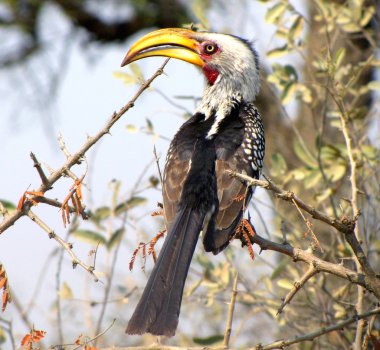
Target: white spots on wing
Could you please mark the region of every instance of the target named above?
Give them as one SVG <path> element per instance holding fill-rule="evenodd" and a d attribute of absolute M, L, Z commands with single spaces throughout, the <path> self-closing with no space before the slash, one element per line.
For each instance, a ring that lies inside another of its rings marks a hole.
<path fill-rule="evenodd" d="M 245 132 L 244 139 L 242 147 L 247 159 L 250 163 L 251 166 L 254 171 L 260 170 L 263 166 L 263 162 L 265 146 L 264 132 L 260 116 L 253 104 L 247 104 L 244 109 L 245 113 L 242 115 L 244 119 L 245 125 Z"/>

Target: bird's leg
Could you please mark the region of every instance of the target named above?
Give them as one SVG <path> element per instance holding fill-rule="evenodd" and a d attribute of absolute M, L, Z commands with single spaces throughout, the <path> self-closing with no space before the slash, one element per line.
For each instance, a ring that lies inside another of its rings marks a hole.
<path fill-rule="evenodd" d="M 236 238 L 240 239 L 242 243 L 242 247 L 247 246 L 248 251 L 250 256 L 253 261 L 254 259 L 254 253 L 252 247 L 252 242 L 251 238 L 256 235 L 256 232 L 254 227 L 251 223 L 249 219 L 242 219 L 242 220 L 236 230 Z"/>

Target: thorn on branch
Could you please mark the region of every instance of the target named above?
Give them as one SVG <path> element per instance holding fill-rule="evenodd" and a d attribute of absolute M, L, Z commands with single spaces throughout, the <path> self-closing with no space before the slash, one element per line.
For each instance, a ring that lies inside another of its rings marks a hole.
<path fill-rule="evenodd" d="M 61 133 L 59 132 L 57 139 L 59 144 L 60 148 L 64 154 L 67 160 L 68 159 L 72 156 L 71 155 L 70 152 L 69 152 L 63 139 L 63 137 Z"/>
<path fill-rule="evenodd" d="M 45 174 L 42 168 L 40 163 L 33 152 L 32 153 L 31 151 L 30 156 L 34 163 L 34 167 L 35 167 L 39 175 L 43 185 L 48 189 L 51 189 L 52 187 L 49 183 L 48 179 Z"/>

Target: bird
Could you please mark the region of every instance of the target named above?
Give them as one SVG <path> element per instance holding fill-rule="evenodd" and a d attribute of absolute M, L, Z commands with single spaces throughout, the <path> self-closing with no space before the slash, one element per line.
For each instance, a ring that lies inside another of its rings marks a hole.
<path fill-rule="evenodd" d="M 121 65 L 122 67 L 140 59 L 156 56 L 175 58 L 192 64 L 200 69 L 205 78 L 205 86 L 202 98 L 192 117 L 182 125 L 170 143 L 165 163 L 162 188 L 163 202 L 163 212 L 167 235 L 142 295 L 128 324 L 126 333 L 132 335 L 148 333 L 160 336 L 174 337 L 178 324 L 183 292 L 189 268 L 200 233 L 205 251 L 218 254 L 229 245 L 242 221 L 245 209 L 251 198 L 253 189 L 237 179 L 230 176 L 229 171 L 242 173 L 255 178 L 259 178 L 263 164 L 265 149 L 264 131 L 261 116 L 253 103 L 260 90 L 260 79 L 258 54 L 249 41 L 233 35 L 182 28 L 166 28 L 152 31 L 136 41 L 130 48 Z"/>

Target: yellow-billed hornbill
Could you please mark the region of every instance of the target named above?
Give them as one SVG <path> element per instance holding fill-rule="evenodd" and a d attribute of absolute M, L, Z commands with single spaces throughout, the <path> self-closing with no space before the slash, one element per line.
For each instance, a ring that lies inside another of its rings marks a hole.
<path fill-rule="evenodd" d="M 263 164 L 264 150 L 264 133 L 260 116 L 253 102 L 259 90 L 259 70 L 257 53 L 247 41 L 234 36 L 216 33 L 198 32 L 186 29 L 161 29 L 145 35 L 133 45 L 122 62 L 122 66 L 145 57 L 158 56 L 165 56 L 187 61 L 201 68 L 206 78 L 206 86 L 201 103 L 192 117 L 182 125 L 170 145 L 166 160 L 163 182 L 163 200 L 165 221 L 168 233 L 156 263 L 140 300 L 129 322 L 126 332 L 130 334 L 151 333 L 157 335 L 173 336 L 177 327 L 184 285 L 199 234 L 203 231 L 203 244 L 206 251 L 216 254 L 223 250 L 229 243 L 242 219 L 246 205 L 251 198 L 252 190 L 230 176 L 226 170 L 234 171 L 258 178 Z"/>

